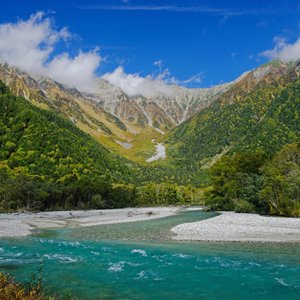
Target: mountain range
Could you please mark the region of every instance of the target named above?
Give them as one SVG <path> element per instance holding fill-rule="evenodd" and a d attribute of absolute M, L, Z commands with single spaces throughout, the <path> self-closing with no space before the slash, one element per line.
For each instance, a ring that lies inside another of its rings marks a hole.
<path fill-rule="evenodd" d="M 101 143 L 129 158 L 142 162 L 153 152 L 154 146 L 151 139 L 159 139 L 165 134 L 200 111 L 207 107 L 238 81 L 221 85 L 211 88 L 190 89 L 174 85 L 170 86 L 170 95 L 158 94 L 152 97 L 147 97 L 140 95 L 130 96 L 120 89 L 102 78 L 98 78 L 98 89 L 96 93 L 83 93 L 74 88 L 68 87 L 49 78 L 37 77 L 21 71 L 6 64 L 0 64 L 0 79 L 15 94 L 23 97 L 33 104 L 41 108 L 54 111 L 58 114 L 70 120 L 79 128 L 92 136 Z"/>
<path fill-rule="evenodd" d="M 226 153 L 231 154 L 235 152 L 259 149 L 271 154 L 277 151 L 285 144 L 299 141 L 300 125 L 299 115 L 300 111 L 300 100 L 299 83 L 300 70 L 299 63 L 291 63 L 271 62 L 247 73 L 241 79 L 220 95 L 218 99 L 173 130 L 167 138 L 170 160 L 175 160 L 183 166 L 192 161 L 195 168 L 207 168 Z"/>
<path fill-rule="evenodd" d="M 0 64 L 0 79 L 15 95 L 22 96 L 35 106 L 51 111 L 64 118 L 69 120 L 78 128 L 91 136 L 106 147 L 126 158 L 145 164 L 146 159 L 150 157 L 155 151 L 154 139 L 165 142 L 167 150 L 167 158 L 162 165 L 179 166 L 184 169 L 190 165 L 193 169 L 210 167 L 221 155 L 243 149 L 261 147 L 270 151 L 277 150 L 280 145 L 297 140 L 299 131 L 298 120 L 299 107 L 297 103 L 299 98 L 297 93 L 294 98 L 282 100 L 285 94 L 298 87 L 300 63 L 284 63 L 277 61 L 263 65 L 256 69 L 245 73 L 234 81 L 210 88 L 199 88 L 191 89 L 174 85 L 170 86 L 171 93 L 167 95 L 159 94 L 149 97 L 139 95 L 129 96 L 122 89 L 111 84 L 102 78 L 98 78 L 98 87 L 97 92 L 80 92 L 76 88 L 66 86 L 51 79 L 32 75 L 5 64 Z M 273 143 L 268 146 L 263 140 L 265 135 L 269 135 L 268 143 Z M 280 120 L 282 114 L 291 116 Z M 275 137 L 275 133 L 280 136 Z"/>

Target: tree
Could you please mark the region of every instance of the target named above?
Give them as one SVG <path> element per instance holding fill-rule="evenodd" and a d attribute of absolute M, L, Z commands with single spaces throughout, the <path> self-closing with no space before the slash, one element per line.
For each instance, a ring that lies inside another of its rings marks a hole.
<path fill-rule="evenodd" d="M 261 200 L 268 203 L 270 213 L 278 215 L 300 217 L 300 149 L 299 144 L 291 144 L 283 147 L 283 149 L 275 155 L 273 159 L 266 164 L 263 168 L 264 177 L 263 188 L 260 194 Z"/>
<path fill-rule="evenodd" d="M 241 212 L 247 212 L 262 211 L 264 208 L 259 199 L 259 193 L 262 179 L 260 169 L 265 160 L 265 154 L 260 151 L 239 153 L 232 156 L 225 156 L 215 163 L 209 172 L 211 177 L 211 188 L 207 189 L 205 196 L 206 204 L 217 210 L 235 210 Z"/>

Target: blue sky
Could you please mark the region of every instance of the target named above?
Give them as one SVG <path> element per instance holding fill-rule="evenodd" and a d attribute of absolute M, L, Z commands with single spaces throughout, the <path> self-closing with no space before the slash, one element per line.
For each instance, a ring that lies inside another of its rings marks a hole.
<path fill-rule="evenodd" d="M 53 25 L 58 30 L 66 26 L 73 37 L 64 42 L 57 43 L 51 56 L 66 50 L 71 56 L 76 56 L 79 50 L 87 52 L 99 47 L 98 51 L 101 58 L 100 67 L 96 69 L 99 75 L 115 70 L 118 66 L 122 66 L 126 73 L 138 73 L 142 76 L 158 73 L 168 69 L 168 76 L 176 79 L 180 83 L 193 87 L 207 87 L 232 80 L 244 72 L 266 62 L 269 58 L 262 55 L 264 51 L 272 49 L 278 41 L 285 41 L 285 44 L 294 44 L 300 36 L 300 5 L 299 1 L 254 0 L 250 1 L 199 1 L 194 0 L 178 1 L 162 1 L 114 0 L 110 1 L 84 0 L 60 1 L 56 0 L 46 1 L 23 1 L 11 0 L 1 4 L 0 23 L 15 23 L 20 19 L 27 20 L 30 16 L 38 11 L 46 12 L 47 16 L 52 19 Z M 188 80 L 192 78 L 197 80 Z"/>

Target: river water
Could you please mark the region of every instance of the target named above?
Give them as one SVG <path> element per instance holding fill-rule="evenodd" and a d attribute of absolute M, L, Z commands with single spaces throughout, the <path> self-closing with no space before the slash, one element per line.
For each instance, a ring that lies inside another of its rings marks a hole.
<path fill-rule="evenodd" d="M 17 279 L 23 282 L 29 282 L 33 274 L 42 268 L 45 284 L 51 292 L 57 292 L 61 295 L 70 293 L 80 299 L 300 299 L 300 244 L 212 243 L 198 243 L 172 242 L 169 229 L 174 226 L 183 222 L 189 222 L 214 216 L 212 213 L 193 211 L 162 219 L 126 224 L 119 224 L 91 227 L 42 231 L 37 235 L 24 238 L 0 240 L 0 271 L 15 275 Z"/>

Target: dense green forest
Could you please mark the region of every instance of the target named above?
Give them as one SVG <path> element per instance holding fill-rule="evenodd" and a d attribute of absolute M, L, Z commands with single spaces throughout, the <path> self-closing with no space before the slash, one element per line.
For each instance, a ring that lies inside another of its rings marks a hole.
<path fill-rule="evenodd" d="M 282 82 L 276 81 L 257 87 L 253 91 L 246 93 L 242 90 L 238 92 L 229 90 L 220 101 L 216 101 L 209 107 L 205 109 L 191 119 L 174 129 L 167 141 L 169 162 L 188 174 L 200 174 L 199 171 L 209 168 L 218 158 L 225 154 L 233 155 L 235 152 L 254 151 L 259 149 L 271 155 L 280 150 L 283 145 L 299 141 L 300 123 L 300 80 L 290 75 L 288 78 L 284 78 Z M 197 184 L 199 176 L 190 179 Z"/>
<path fill-rule="evenodd" d="M 246 92 L 247 82 L 242 86 L 235 86 L 210 106 L 176 128 L 167 138 L 169 163 L 177 170 L 181 170 L 179 180 L 185 177 L 185 181 L 205 188 L 205 203 L 213 209 L 232 210 L 240 212 L 253 212 L 289 216 L 300 216 L 299 173 L 300 109 L 300 84 L 299 75 L 293 66 L 280 73 L 276 79 L 272 73 L 268 81 L 263 82 Z"/>
<path fill-rule="evenodd" d="M 289 216 L 300 216 L 300 151 L 299 146 L 300 120 L 300 79 L 283 83 L 275 82 L 261 86 L 253 91 L 232 99 L 221 99 L 188 121 L 179 126 L 169 137 L 167 146 L 169 158 L 165 162 L 147 166 L 138 165 L 108 150 L 90 136 L 77 128 L 72 122 L 57 115 L 53 112 L 37 108 L 22 97 L 16 97 L 0 82 L 0 211 L 26 210 L 111 208 L 146 205 L 205 204 L 212 209 L 226 209 L 241 212 L 253 212 Z"/>
<path fill-rule="evenodd" d="M 175 184 L 158 184 L 162 179 L 168 182 L 169 172 L 162 168 L 147 168 L 139 166 L 109 151 L 91 137 L 78 129 L 71 121 L 64 119 L 52 112 L 35 107 L 22 97 L 17 97 L 11 94 L 4 84 L 0 83 L 0 210 L 5 211 L 20 209 L 30 210 L 80 208 L 107 208 L 140 205 L 150 205 L 184 203 L 183 195 L 191 202 L 189 193 L 184 194 L 183 190 L 191 188 L 179 187 Z M 146 183 L 153 181 L 157 183 L 157 190 L 153 190 L 154 183 L 148 187 Z M 176 197 L 167 197 L 168 192 Z M 149 195 L 152 190 L 154 195 Z"/>
<path fill-rule="evenodd" d="M 10 93 L 4 85 L 0 83 L 0 197 L 1 209 L 15 209 L 23 207 L 27 209 L 40 209 L 44 208 L 92 206 L 93 196 L 98 193 L 105 194 L 111 187 L 113 182 L 125 183 L 133 180 L 138 170 L 131 163 L 107 150 L 89 136 L 78 129 L 69 121 L 57 116 L 51 112 L 37 108 L 21 97 L 16 97 Z"/>
<path fill-rule="evenodd" d="M 114 155 L 77 128 L 69 121 L 57 116 L 51 112 L 37 108 L 21 97 L 16 97 L 9 93 L 2 84 L 0 99 L 0 125 L 1 141 L 0 156 L 2 168 L 7 168 L 15 174 L 32 175 L 37 175 L 46 180 L 64 183 L 79 179 L 82 176 L 99 176 L 105 180 L 113 179 L 120 180 L 130 180 L 132 175 L 129 170 L 128 162 Z"/>
<path fill-rule="evenodd" d="M 284 146 L 276 155 L 268 159 L 266 154 L 260 151 L 254 152 L 245 152 L 241 154 L 238 153 L 232 156 L 225 156 L 213 165 L 209 172 L 211 176 L 211 186 L 206 189 L 205 198 L 206 204 L 215 209 L 235 210 L 237 212 L 255 212 L 278 215 L 300 217 L 300 144 L 290 144 Z"/>

